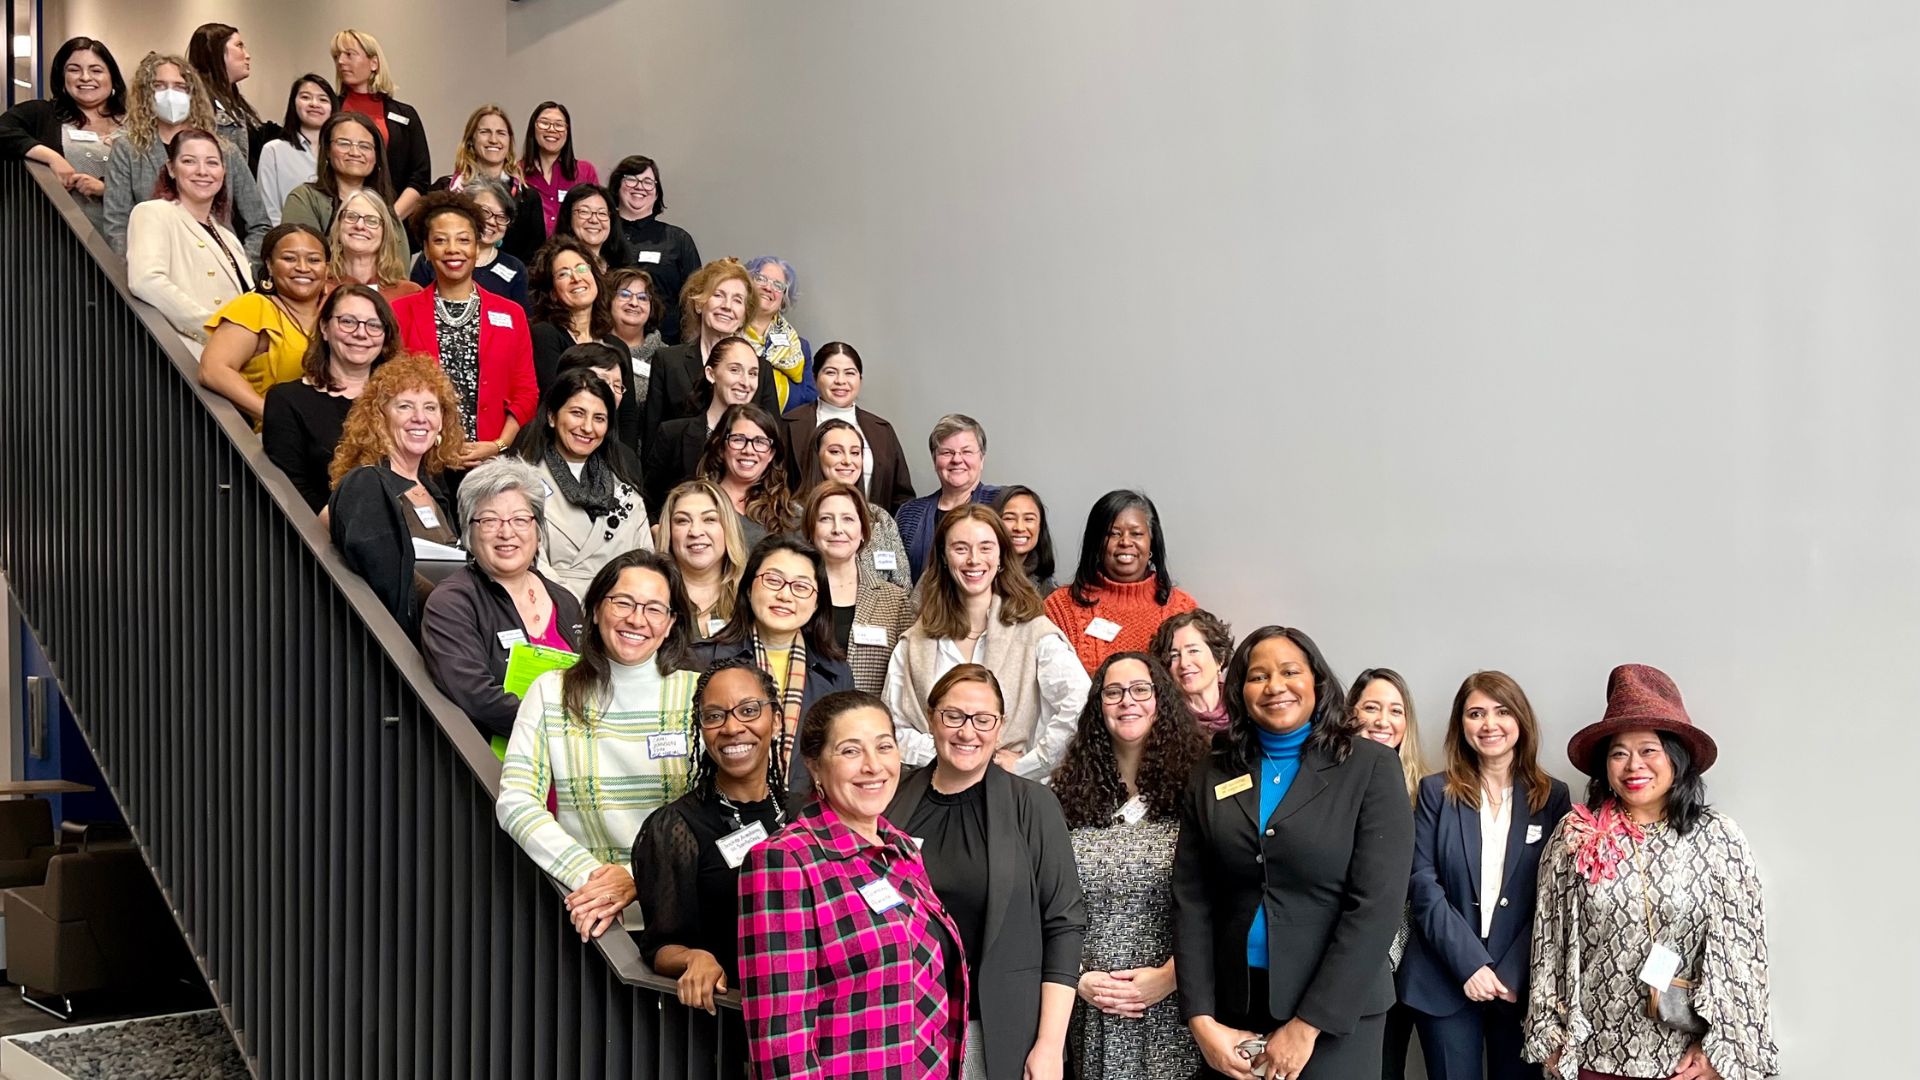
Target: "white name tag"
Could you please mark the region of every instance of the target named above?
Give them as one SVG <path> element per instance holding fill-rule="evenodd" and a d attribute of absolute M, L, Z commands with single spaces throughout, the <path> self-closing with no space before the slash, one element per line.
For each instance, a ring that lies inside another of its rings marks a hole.
<path fill-rule="evenodd" d="M 495 326 L 511 329 L 515 324 L 510 313 L 499 311 L 488 312 L 489 322 Z"/>
<path fill-rule="evenodd" d="M 729 868 L 738 869 L 743 862 L 746 854 L 755 846 L 767 839 L 768 833 L 764 824 L 756 821 L 719 839 L 716 846 Z"/>
<path fill-rule="evenodd" d="M 501 648 L 510 649 L 516 645 L 525 643 L 527 639 L 523 630 L 513 629 L 498 632 L 496 636 Z"/>
<path fill-rule="evenodd" d="M 1670 987 L 1679 967 L 1681 957 L 1663 944 L 1655 944 L 1639 974 L 1640 981 L 1662 992 L 1666 992 Z"/>
<path fill-rule="evenodd" d="M 1146 805 L 1140 797 L 1134 796 L 1127 801 L 1118 811 L 1117 816 L 1125 825 L 1133 825 L 1139 823 L 1145 816 L 1147 809 Z"/>
<path fill-rule="evenodd" d="M 490 269 L 492 273 L 504 281 L 510 282 L 517 276 L 514 268 L 502 262 L 496 261 Z"/>
<path fill-rule="evenodd" d="M 1543 834 L 1543 830 L 1541 826 L 1537 825 L 1528 825 L 1525 837 L 1525 844 L 1530 845 L 1539 842 Z"/>
<path fill-rule="evenodd" d="M 885 571 L 894 571 L 898 569 L 898 559 L 896 553 L 891 550 L 877 550 L 872 554 L 876 570 Z"/>
<path fill-rule="evenodd" d="M 70 128 L 67 133 L 69 138 L 78 142 L 102 142 L 101 136 L 97 133 L 83 128 Z"/>
<path fill-rule="evenodd" d="M 650 376 L 651 365 L 650 360 L 642 359 L 637 359 L 632 362 L 633 371 L 636 378 L 645 379 Z"/>
<path fill-rule="evenodd" d="M 924 838 L 918 837 L 910 837 L 910 839 L 915 846 L 916 850 L 920 850 L 924 848 Z"/>
<path fill-rule="evenodd" d="M 637 253 L 636 258 L 636 262 L 642 264 L 659 264 L 662 260 L 662 253 L 658 251 L 642 251 Z"/>
<path fill-rule="evenodd" d="M 649 759 L 658 760 L 685 757 L 687 753 L 687 738 L 685 732 L 668 732 L 649 735 L 647 741 Z"/>
<path fill-rule="evenodd" d="M 784 348 L 790 346 L 792 342 L 789 335 L 783 332 L 772 334 L 769 339 L 769 343 L 774 346 Z"/>
<path fill-rule="evenodd" d="M 884 627 L 855 623 L 852 628 L 851 637 L 852 642 L 856 644 L 886 647 L 887 643 L 887 634 Z"/>
<path fill-rule="evenodd" d="M 555 490 L 552 486 L 546 479 L 542 478 L 541 482 L 543 489 L 543 493 L 545 497 L 550 498 L 555 495 Z"/>
<path fill-rule="evenodd" d="M 726 625 L 726 620 L 718 618 L 709 618 L 707 622 L 708 633 L 710 636 L 719 633 Z"/>
<path fill-rule="evenodd" d="M 882 914 L 903 903 L 903 899 L 891 883 L 882 877 L 859 888 L 859 892 L 875 914 Z"/>
<path fill-rule="evenodd" d="M 1102 641 L 1110 642 L 1114 641 L 1121 629 L 1120 624 L 1111 621 L 1102 617 L 1096 617 L 1087 625 L 1085 633 L 1089 636 Z"/>
<path fill-rule="evenodd" d="M 388 112 L 386 116 L 387 121 L 391 123 L 397 123 L 403 125 L 410 125 L 410 118 L 393 112 Z"/>
<path fill-rule="evenodd" d="M 439 522 L 435 511 L 432 507 L 424 505 L 415 505 L 414 510 L 424 527 L 431 529 L 439 527 Z"/>

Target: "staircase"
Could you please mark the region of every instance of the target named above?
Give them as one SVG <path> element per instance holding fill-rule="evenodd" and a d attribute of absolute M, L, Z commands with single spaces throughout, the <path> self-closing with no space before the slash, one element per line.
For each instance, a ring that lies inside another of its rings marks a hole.
<path fill-rule="evenodd" d="M 160 316 L 129 297 L 124 268 L 46 169 L 0 163 L 0 434 L 0 573 L 4 573 L 251 1069 L 257 1077 L 698 1077 L 740 1074 L 743 1051 L 708 1015 L 684 1009 L 618 930 L 588 946 L 573 933 L 558 890 L 494 823 L 499 765 L 472 724 L 434 688 L 415 649 L 364 583 L 344 566 L 303 500 L 268 461 L 240 413 L 197 387 L 196 363 Z"/>

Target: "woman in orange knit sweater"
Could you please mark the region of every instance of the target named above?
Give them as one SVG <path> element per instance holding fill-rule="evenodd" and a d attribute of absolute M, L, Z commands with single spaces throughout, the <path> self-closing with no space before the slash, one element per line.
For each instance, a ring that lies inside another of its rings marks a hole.
<path fill-rule="evenodd" d="M 1167 564 L 1166 545 L 1157 510 L 1145 493 L 1118 489 L 1103 496 L 1090 511 L 1074 580 L 1050 594 L 1045 605 L 1048 616 L 1066 635 L 1082 664 L 1092 673 L 1112 653 L 1146 650 L 1164 619 L 1198 607 L 1193 597 L 1175 586 Z"/>

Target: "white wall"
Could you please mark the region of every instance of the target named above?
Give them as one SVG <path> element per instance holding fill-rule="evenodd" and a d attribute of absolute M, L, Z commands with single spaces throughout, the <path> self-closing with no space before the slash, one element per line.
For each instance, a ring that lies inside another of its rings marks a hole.
<path fill-rule="evenodd" d="M 798 264 L 805 294 L 795 321 L 814 341 L 853 340 L 871 363 L 867 402 L 895 420 L 911 446 L 941 411 L 970 411 L 991 431 L 990 477 L 1042 489 L 1070 561 L 1086 506 L 1107 487 L 1139 484 L 1160 502 L 1182 584 L 1244 629 L 1275 620 L 1309 627 L 1341 671 L 1392 664 L 1411 676 L 1434 744 L 1459 678 L 1495 666 L 1521 679 L 1545 720 L 1551 767 L 1572 779 L 1560 746 L 1599 711 L 1608 668 L 1628 660 L 1666 667 L 1723 750 L 1710 790 L 1753 839 L 1768 885 L 1776 1024 L 1788 1077 L 1905 1076 L 1919 1007 L 1907 781 L 1920 638 L 1914 358 L 1920 355 L 1920 152 L 1915 146 L 1920 10 L 1902 3 L 1464 4 L 853 3 L 345 2 L 325 7 L 226 4 L 263 61 L 249 93 L 275 114 L 294 69 L 326 69 L 326 32 L 350 22 L 380 34 L 445 166 L 468 107 L 494 98 L 518 117 L 545 96 L 571 104 L 582 149 L 603 166 L 635 150 L 662 160 L 672 209 L 709 257 L 777 252 Z M 68 4 L 103 17 L 126 3 Z"/>

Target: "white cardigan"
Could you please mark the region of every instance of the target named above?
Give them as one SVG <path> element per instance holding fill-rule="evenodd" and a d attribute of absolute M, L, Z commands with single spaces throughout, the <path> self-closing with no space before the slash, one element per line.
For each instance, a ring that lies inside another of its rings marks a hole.
<path fill-rule="evenodd" d="M 242 242 L 227 228 L 215 221 L 214 229 L 228 254 L 223 254 L 207 231 L 188 211 L 172 200 L 153 199 L 136 204 L 130 213 L 126 259 L 130 289 L 134 295 L 160 311 L 180 334 L 187 338 L 196 354 L 208 335 L 204 324 L 225 304 L 252 287 L 250 262 Z"/>

